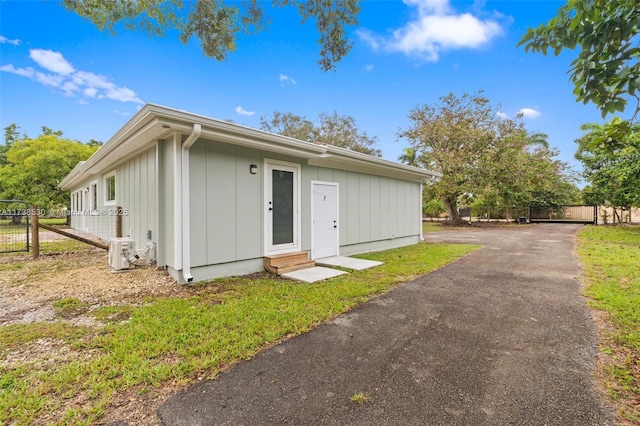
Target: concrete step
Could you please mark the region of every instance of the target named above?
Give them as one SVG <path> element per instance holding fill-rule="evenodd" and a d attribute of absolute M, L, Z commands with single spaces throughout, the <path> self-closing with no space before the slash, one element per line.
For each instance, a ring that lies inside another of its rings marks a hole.
<path fill-rule="evenodd" d="M 276 275 L 281 275 L 285 273 L 301 270 L 315 267 L 315 262 L 312 260 L 308 260 L 308 261 L 304 263 L 300 263 L 287 266 L 278 267 L 276 272 Z"/>

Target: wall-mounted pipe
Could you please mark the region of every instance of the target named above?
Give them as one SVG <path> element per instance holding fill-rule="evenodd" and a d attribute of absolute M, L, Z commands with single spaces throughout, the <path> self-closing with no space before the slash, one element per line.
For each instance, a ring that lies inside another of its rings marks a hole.
<path fill-rule="evenodd" d="M 191 147 L 199 138 L 202 132 L 201 124 L 194 123 L 192 132 L 182 145 L 182 159 L 181 176 L 182 186 L 181 191 L 182 195 L 181 199 L 182 215 L 182 273 L 183 277 L 186 282 L 193 282 L 193 277 L 190 268 L 190 193 L 189 160 L 189 151 Z"/>

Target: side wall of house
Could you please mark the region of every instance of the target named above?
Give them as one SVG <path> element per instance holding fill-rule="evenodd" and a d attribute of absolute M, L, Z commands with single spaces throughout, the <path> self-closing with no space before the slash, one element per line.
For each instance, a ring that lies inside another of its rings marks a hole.
<path fill-rule="evenodd" d="M 262 257 L 264 253 L 264 193 L 264 160 L 269 159 L 301 164 L 301 250 L 311 251 L 311 181 L 337 182 L 339 187 L 339 236 L 340 254 L 345 255 L 391 248 L 418 242 L 420 237 L 420 184 L 386 177 L 307 165 L 306 160 L 207 140 L 198 140 L 190 150 L 190 186 L 191 258 L 192 274 L 196 280 L 262 270 Z M 258 165 L 258 174 L 250 174 L 250 164 Z"/>
<path fill-rule="evenodd" d="M 155 147 L 118 166 L 116 170 L 116 205 L 123 208 L 122 232 L 123 236 L 130 236 L 134 238 L 136 243 L 136 249 L 141 249 L 147 244 L 147 231 L 151 231 L 152 240 L 156 240 L 158 228 L 157 223 L 157 209 L 156 178 L 157 174 L 156 165 L 156 151 Z"/>
<path fill-rule="evenodd" d="M 72 228 L 90 233 L 99 237 L 104 240 L 108 240 L 116 236 L 116 217 L 117 213 L 122 213 L 122 236 L 132 236 L 136 242 L 136 249 L 141 250 L 147 242 L 147 230 L 151 231 L 153 240 L 157 239 L 157 201 L 156 178 L 157 174 L 156 159 L 156 151 L 155 147 L 117 166 L 112 170 L 88 180 L 72 191 L 72 213 L 71 224 Z M 115 173 L 115 200 L 110 202 L 106 200 L 107 186 L 107 178 Z M 95 199 L 93 195 L 93 184 L 97 192 Z M 116 207 L 122 208 L 119 212 Z M 83 200 L 78 202 L 79 197 Z"/>
<path fill-rule="evenodd" d="M 420 223 L 421 208 L 420 203 L 420 184 L 403 180 L 348 171 L 309 166 L 304 166 L 302 174 L 302 216 L 303 250 L 310 250 L 311 220 L 311 181 L 337 182 L 339 186 L 339 220 L 340 228 L 339 237 L 340 255 L 347 255 L 396 247 L 418 242 L 421 234 Z"/>
<path fill-rule="evenodd" d="M 99 175 L 85 181 L 71 191 L 71 228 L 94 235 L 106 241 L 116 236 L 116 215 L 115 206 L 105 206 L 105 192 L 103 175 Z"/>

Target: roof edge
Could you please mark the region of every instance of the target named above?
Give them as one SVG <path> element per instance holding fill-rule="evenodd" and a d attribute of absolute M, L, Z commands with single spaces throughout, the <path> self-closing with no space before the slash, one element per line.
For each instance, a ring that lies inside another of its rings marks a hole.
<path fill-rule="evenodd" d="M 350 163 L 357 164 L 369 170 L 385 170 L 399 176 L 405 176 L 410 180 L 427 180 L 442 176 L 441 174 L 431 171 L 386 160 L 366 154 L 330 145 L 313 143 L 201 115 L 148 102 L 130 119 L 99 149 L 87 160 L 78 164 L 58 185 L 64 189 L 72 189 L 71 185 L 80 180 L 82 175 L 92 176 L 104 169 L 110 168 L 127 153 L 135 152 L 137 147 L 141 147 L 151 142 L 143 139 L 153 136 L 162 136 L 176 132 L 186 135 L 192 126 L 197 123 L 203 127 L 203 136 L 214 135 L 223 142 L 252 147 L 259 149 L 285 152 L 305 158 L 318 165 L 324 163 L 345 164 Z M 110 158 L 112 162 L 106 161 L 104 165 L 98 166 L 100 162 Z"/>

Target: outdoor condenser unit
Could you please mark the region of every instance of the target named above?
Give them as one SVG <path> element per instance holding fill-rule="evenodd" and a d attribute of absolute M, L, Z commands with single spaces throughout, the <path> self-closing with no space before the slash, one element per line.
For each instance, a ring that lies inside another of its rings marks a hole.
<path fill-rule="evenodd" d="M 133 238 L 125 237 L 127 238 L 114 238 L 110 240 L 109 249 L 109 268 L 113 271 L 121 271 L 135 268 L 135 265 L 131 264 L 127 259 L 127 257 L 131 258 L 136 254 L 135 249 L 135 242 Z"/>

